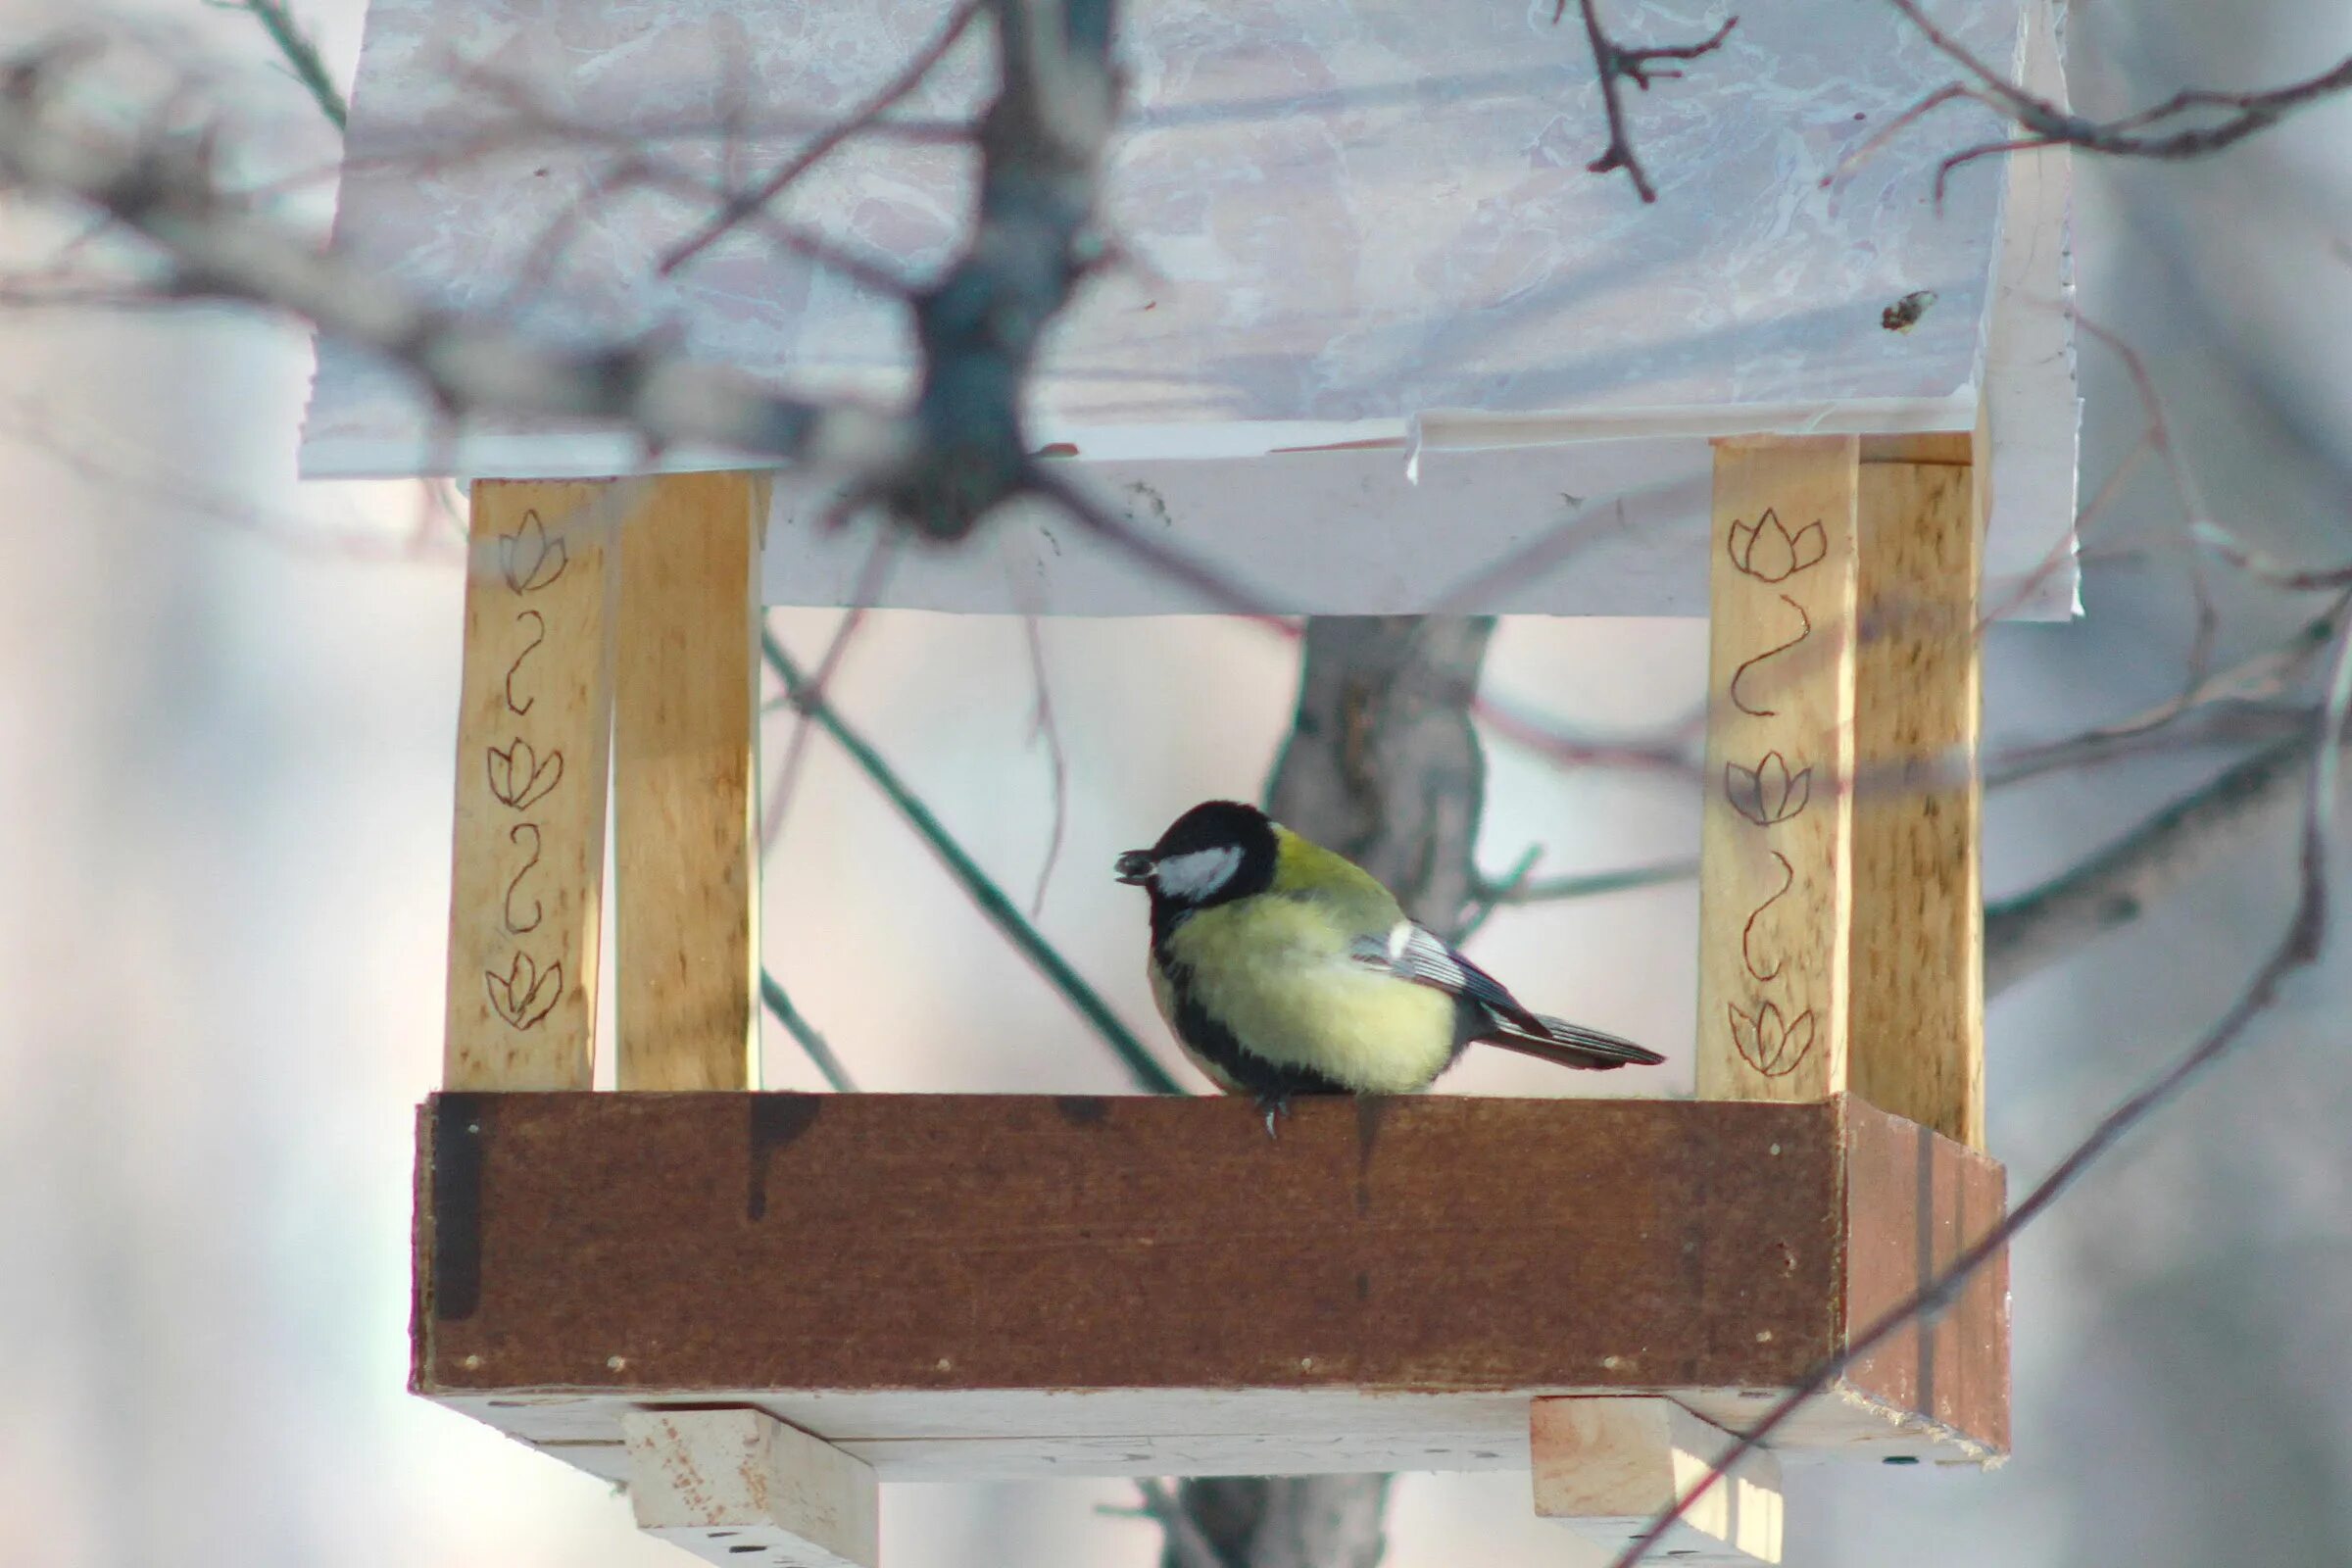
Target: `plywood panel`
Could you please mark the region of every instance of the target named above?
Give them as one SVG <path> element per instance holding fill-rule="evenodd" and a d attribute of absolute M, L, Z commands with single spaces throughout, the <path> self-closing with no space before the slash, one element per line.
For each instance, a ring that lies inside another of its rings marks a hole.
<path fill-rule="evenodd" d="M 1849 1213 L 1844 1332 L 1857 1334 L 1943 1274 L 1962 1250 L 1998 1223 L 2005 1211 L 2005 1175 L 2000 1166 L 1925 1128 L 1864 1108 L 1847 1122 Z M 1847 1396 L 1914 1415 L 1943 1431 L 1974 1434 L 1995 1450 L 2005 1451 L 2009 1444 L 2010 1348 L 2008 1266 L 2003 1252 L 1973 1276 L 1943 1311 L 1929 1313 L 1846 1372 Z"/>
<path fill-rule="evenodd" d="M 754 1404 L 898 1476 L 1313 1472 L 1365 1468 L 1481 1468 L 1525 1461 L 1527 1398 L 1543 1393 L 1671 1393 L 1714 1422 L 1734 1425 L 1834 1349 L 1849 1314 L 1848 1255 L 1906 1255 L 1918 1233 L 1900 1200 L 1848 1200 L 1849 1121 L 1903 1125 L 1850 1099 L 1808 1104 L 1430 1099 L 1303 1102 L 1272 1142 L 1248 1103 L 1220 1099 L 736 1095 L 444 1096 L 426 1107 L 420 1168 L 416 1387 L 538 1444 L 611 1444 L 621 1408 L 657 1403 Z M 1981 1456 L 1980 1427 L 1914 1423 L 1876 1387 L 1834 1392 L 1790 1429 L 1788 1442 L 1840 1451 Z M 1934 1158 L 1998 1171 L 1980 1155 L 1931 1138 Z"/>

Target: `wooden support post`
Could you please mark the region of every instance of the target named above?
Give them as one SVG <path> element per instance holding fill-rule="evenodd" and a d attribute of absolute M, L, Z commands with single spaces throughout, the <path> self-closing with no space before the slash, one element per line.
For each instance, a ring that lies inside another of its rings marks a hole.
<path fill-rule="evenodd" d="M 1813 1101 L 1844 1089 L 1847 1069 L 1855 616 L 1857 440 L 1851 437 L 1730 439 L 1717 443 L 1713 510 L 1710 681 L 1702 844 L 1701 935 L 1696 1091 L 1701 1100 Z"/>
<path fill-rule="evenodd" d="M 1953 435 L 1941 454 L 1914 440 L 1889 450 L 1865 442 L 1859 478 L 1859 640 L 1855 703 L 1856 802 L 1853 822 L 1853 934 L 1849 1083 L 1873 1103 L 1973 1148 L 1984 1148 L 1982 905 L 1977 750 L 1980 709 L 1978 613 L 1981 527 L 1970 438 Z"/>
<path fill-rule="evenodd" d="M 770 482 L 764 473 L 719 472 L 661 476 L 624 532 L 616 655 L 614 782 L 618 1031 L 616 1083 L 621 1090 L 744 1090 L 754 1086 L 757 1044 L 758 924 L 757 750 L 760 557 Z"/>
<path fill-rule="evenodd" d="M 591 1086 L 605 837 L 610 703 L 609 619 L 616 527 L 632 485 L 484 481 L 473 485 L 458 749 L 444 1083 L 451 1090 L 584 1090 Z"/>
<path fill-rule="evenodd" d="M 878 1493 L 873 1470 L 861 1461 L 757 1409 L 630 1411 L 620 1419 L 629 1460 L 630 1495 L 638 1527 L 711 1562 L 773 1568 L 875 1568 L 878 1561 Z"/>
<path fill-rule="evenodd" d="M 1701 971 L 1697 1092 L 1702 1099 L 1810 1100 L 1845 1089 L 1971 1147 L 1983 1146 L 1981 897 L 1976 757 L 1979 700 L 1977 610 L 1982 522 L 1980 434 L 1726 441 L 1717 445 L 1707 801 L 1702 831 Z"/>
<path fill-rule="evenodd" d="M 1536 1511 L 1613 1550 L 1643 1532 L 1650 1519 L 1698 1483 L 1733 1438 L 1664 1396 L 1542 1397 L 1531 1401 L 1531 1469 Z M 1778 1460 L 1761 1448 L 1748 1454 L 1688 1511 L 1656 1547 L 1662 1558 L 1710 1563 L 1774 1564 L 1782 1560 L 1783 1505 Z"/>

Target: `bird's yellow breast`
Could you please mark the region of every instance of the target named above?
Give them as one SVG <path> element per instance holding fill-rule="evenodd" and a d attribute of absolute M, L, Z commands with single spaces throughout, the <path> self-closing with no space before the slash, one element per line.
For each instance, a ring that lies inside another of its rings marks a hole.
<path fill-rule="evenodd" d="M 1197 911 L 1177 930 L 1170 956 L 1188 971 L 1182 979 L 1192 1001 L 1228 1031 L 1244 1049 L 1276 1064 L 1308 1068 L 1359 1093 L 1404 1093 L 1424 1088 L 1453 1055 L 1455 1006 L 1451 998 L 1437 990 L 1395 978 L 1348 956 L 1347 932 L 1298 899 L 1267 894 Z M 1174 984 L 1153 961 L 1154 999 L 1181 1039 Z"/>

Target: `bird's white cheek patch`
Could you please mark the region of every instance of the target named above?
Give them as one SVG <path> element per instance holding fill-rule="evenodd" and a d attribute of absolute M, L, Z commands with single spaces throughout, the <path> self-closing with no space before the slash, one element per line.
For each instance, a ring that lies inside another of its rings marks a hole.
<path fill-rule="evenodd" d="M 1196 902 L 1209 896 L 1224 885 L 1239 870 L 1244 854 L 1239 847 L 1228 846 L 1194 852 L 1161 859 L 1156 864 L 1154 882 L 1160 891 L 1171 898 Z"/>

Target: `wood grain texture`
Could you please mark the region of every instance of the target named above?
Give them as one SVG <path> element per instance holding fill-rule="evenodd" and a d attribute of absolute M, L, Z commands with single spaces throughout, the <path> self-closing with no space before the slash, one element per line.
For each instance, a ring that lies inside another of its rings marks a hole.
<path fill-rule="evenodd" d="M 616 1084 L 623 1090 L 746 1089 L 756 1077 L 758 967 L 758 583 L 769 479 L 761 472 L 662 474 L 624 534 L 617 619 L 613 759 L 616 900 Z"/>
<path fill-rule="evenodd" d="M 632 1507 L 639 1529 L 712 1562 L 741 1564 L 752 1557 L 764 1568 L 871 1568 L 878 1564 L 878 1485 L 866 1464 L 755 1408 L 631 1411 L 621 1417 Z"/>
<path fill-rule="evenodd" d="M 1644 1532 L 1650 1520 L 1701 1481 L 1733 1440 L 1730 1434 L 1666 1398 L 1657 1396 L 1538 1397 L 1531 1405 L 1531 1478 L 1535 1510 L 1614 1552 Z M 1781 1561 L 1784 1512 L 1779 1460 L 1767 1449 L 1746 1453 L 1706 1494 L 1697 1499 L 1654 1548 L 1658 1556 L 1701 1563 L 1772 1564 Z"/>
<path fill-rule="evenodd" d="M 1815 1101 L 1844 1088 L 1850 1021 L 1847 1008 L 1852 789 L 1857 441 L 1853 437 L 1723 440 L 1716 447 L 1709 701 L 1702 830 L 1696 1094 L 1707 1100 Z"/>
<path fill-rule="evenodd" d="M 756 1404 L 896 1476 L 1317 1472 L 1499 1465 L 1526 1454 L 1526 1398 L 1536 1394 L 1678 1392 L 1712 1420 L 1734 1421 L 1836 1348 L 1849 1314 L 1848 1258 L 1911 1248 L 1918 1231 L 1898 1200 L 1849 1200 L 1849 1120 L 1902 1126 L 1849 1098 L 1812 1104 L 1452 1099 L 1303 1102 L 1272 1142 L 1246 1101 L 1019 1097 L 578 1094 L 438 1097 L 420 1126 L 415 1387 L 537 1443 L 610 1445 L 620 1408 L 649 1402 Z M 1983 1456 L 1984 1418 L 1955 1404 L 1934 1429 L 1905 1419 L 1874 1384 L 1790 1436 L 1838 1451 Z M 1990 1167 L 1984 1157 L 1932 1138 L 1937 1157 Z M 1849 1235 L 1856 1223 L 1897 1225 L 1893 1240 Z"/>
<path fill-rule="evenodd" d="M 638 488 L 633 482 L 479 482 L 472 487 L 457 764 L 444 1083 L 457 1090 L 587 1088 L 592 1081 L 611 712 L 610 603 L 617 526 Z"/>
<path fill-rule="evenodd" d="M 1859 1333 L 1942 1274 L 1961 1250 L 1990 1230 L 2006 1211 L 2006 1174 L 1998 1164 L 1925 1127 L 1864 1107 L 1847 1121 L 1847 1253 L 1844 1270 L 1844 1334 Z M 2008 1262 L 2004 1251 L 1972 1277 L 1949 1309 L 1915 1322 L 1845 1373 L 1843 1395 L 1924 1422 L 1927 1430 L 1972 1434 L 1997 1452 L 2006 1452 L 2010 1439 L 2010 1339 Z"/>
<path fill-rule="evenodd" d="M 1859 476 L 1859 640 L 1855 679 L 1856 791 L 1852 826 L 1853 902 L 1848 1085 L 1876 1104 L 1977 1149 L 1984 1146 L 1982 883 L 1980 850 L 1978 592 L 1981 548 L 1972 466 L 1865 462 Z"/>

